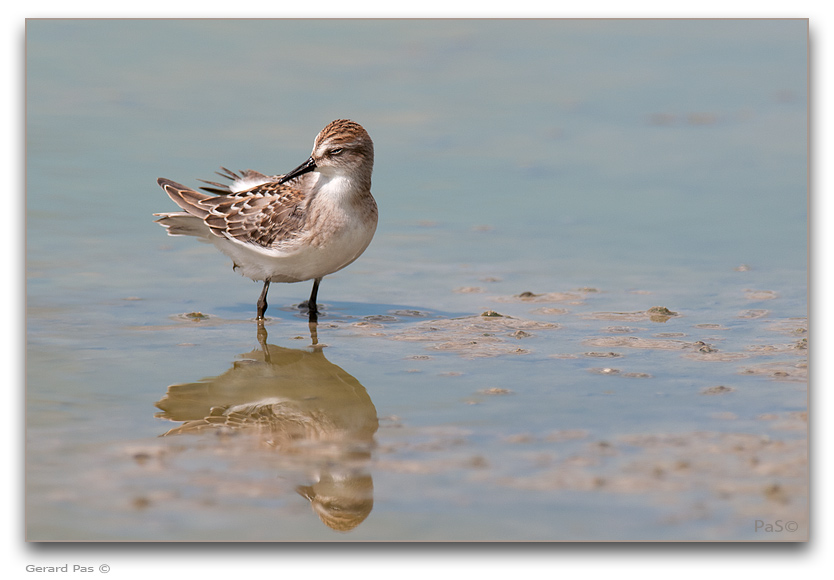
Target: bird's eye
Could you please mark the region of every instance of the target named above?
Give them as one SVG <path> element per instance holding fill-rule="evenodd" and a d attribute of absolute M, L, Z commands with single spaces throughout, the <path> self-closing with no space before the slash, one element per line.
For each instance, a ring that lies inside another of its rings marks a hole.
<path fill-rule="evenodd" d="M 343 148 L 336 148 L 332 150 L 331 150 L 330 154 L 334 156 L 338 156 L 339 155 L 343 152 Z"/>

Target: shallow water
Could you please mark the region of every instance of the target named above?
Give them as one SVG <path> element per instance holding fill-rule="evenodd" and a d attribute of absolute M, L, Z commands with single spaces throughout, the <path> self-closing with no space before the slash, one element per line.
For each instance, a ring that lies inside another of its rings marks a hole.
<path fill-rule="evenodd" d="M 27 536 L 29 540 L 388 540 L 803 540 L 807 535 L 807 191 L 806 25 L 805 21 L 29 21 L 27 25 Z M 373 188 L 382 216 L 375 240 L 356 264 L 323 280 L 319 297 L 325 311 L 313 333 L 295 306 L 309 294 L 309 283 L 272 286 L 267 323 L 260 330 L 253 319 L 259 286 L 233 273 L 226 257 L 192 239 L 167 237 L 150 214 L 175 209 L 154 181 L 160 175 L 194 185 L 221 165 L 279 173 L 305 160 L 316 131 L 339 116 L 365 125 L 377 145 Z M 764 532 L 761 525 L 779 520 L 797 522 L 797 531 Z"/>

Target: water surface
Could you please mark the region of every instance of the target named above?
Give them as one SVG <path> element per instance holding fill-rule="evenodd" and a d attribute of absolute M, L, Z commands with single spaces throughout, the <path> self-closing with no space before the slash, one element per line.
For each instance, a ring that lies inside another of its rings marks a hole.
<path fill-rule="evenodd" d="M 27 539 L 32 540 L 278 540 L 283 541 L 604 540 L 803 540 L 807 534 L 807 22 L 799 20 L 698 21 L 394 21 L 29 20 L 27 24 Z M 295 306 L 309 295 L 309 283 L 272 286 L 267 323 L 260 330 L 253 319 L 260 286 L 234 273 L 227 258 L 192 239 L 166 237 L 151 214 L 176 209 L 154 182 L 161 175 L 193 186 L 221 166 L 280 174 L 306 160 L 315 134 L 334 118 L 352 118 L 367 128 L 377 146 L 373 188 L 382 216 L 376 238 L 360 260 L 321 283 L 322 316 L 314 334 Z M 797 522 L 797 531 L 765 534 L 755 524 L 778 520 Z"/>

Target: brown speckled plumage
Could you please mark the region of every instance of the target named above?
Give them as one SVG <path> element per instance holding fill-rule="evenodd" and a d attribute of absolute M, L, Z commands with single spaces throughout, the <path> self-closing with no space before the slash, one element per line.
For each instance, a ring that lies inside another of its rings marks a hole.
<path fill-rule="evenodd" d="M 306 218 L 305 205 L 305 193 L 290 186 L 272 182 L 257 186 L 243 192 L 214 196 L 201 193 L 169 180 L 160 179 L 160 185 L 179 206 L 190 214 L 203 219 L 214 235 L 221 237 L 227 236 L 245 243 L 253 243 L 268 249 L 278 242 L 298 236 L 304 230 Z"/>

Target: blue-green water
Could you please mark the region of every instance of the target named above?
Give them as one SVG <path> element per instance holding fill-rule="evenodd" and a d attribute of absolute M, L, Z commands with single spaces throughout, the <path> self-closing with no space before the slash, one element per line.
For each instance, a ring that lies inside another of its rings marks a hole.
<path fill-rule="evenodd" d="M 27 24 L 27 511 L 28 540 L 801 540 L 807 535 L 806 349 L 807 309 L 807 22 L 799 20 L 592 21 L 30 20 Z M 234 273 L 227 258 L 192 239 L 166 237 L 151 214 L 176 209 L 154 182 L 161 175 L 193 186 L 221 166 L 280 174 L 306 160 L 315 134 L 334 118 L 352 118 L 367 128 L 377 146 L 373 191 L 381 209 L 374 243 L 356 263 L 322 282 L 318 362 L 288 387 L 283 360 L 305 360 L 312 340 L 306 321 L 292 307 L 309 294 L 309 283 L 272 286 L 266 349 L 292 349 L 267 363 L 252 319 L 260 286 Z M 188 421 L 265 395 L 302 404 L 328 437 L 294 434 L 292 444 L 275 441 L 275 431 L 227 430 L 157 437 Z M 362 520 L 349 532 L 332 531 L 299 490 L 332 482 L 336 499 L 360 498 Z M 173 385 L 224 381 L 251 372 L 221 401 L 201 393 L 191 416 L 166 414 L 156 406 Z M 353 418 L 318 373 L 339 377 L 364 401 L 358 414 L 378 419 L 377 429 L 333 432 L 321 427 Z M 753 523 L 778 518 L 800 522 L 797 532 L 762 536 Z M 679 314 L 664 321 L 639 314 L 656 305 Z"/>

